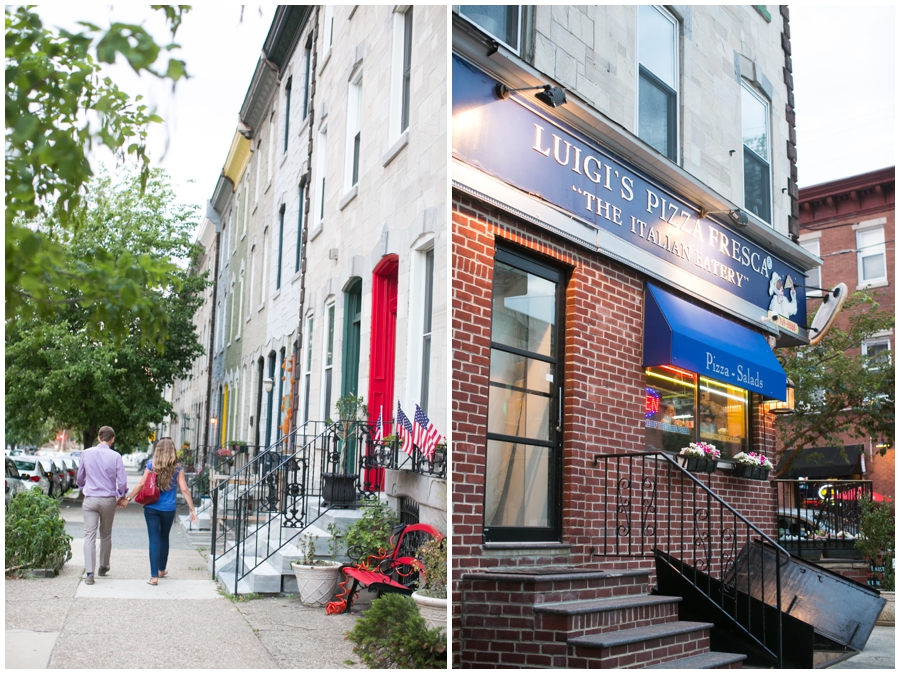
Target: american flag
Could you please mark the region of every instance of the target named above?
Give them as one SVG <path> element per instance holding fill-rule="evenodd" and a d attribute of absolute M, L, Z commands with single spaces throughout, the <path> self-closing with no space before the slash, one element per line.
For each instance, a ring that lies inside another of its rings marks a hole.
<path fill-rule="evenodd" d="M 382 416 L 383 405 L 379 412 L 379 415 L 375 427 L 374 432 L 374 436 L 373 441 L 376 443 L 383 443 L 384 436 Z"/>
<path fill-rule="evenodd" d="M 414 452 L 414 441 L 413 437 L 414 433 L 413 425 L 401 408 L 399 399 L 398 401 L 397 414 L 397 432 L 398 436 L 403 442 L 403 450 L 411 457 Z"/>
<path fill-rule="evenodd" d="M 434 426 L 422 410 L 417 403 L 414 418 L 416 441 L 416 445 L 428 461 L 432 461 L 437 444 L 441 441 L 442 437 Z"/>

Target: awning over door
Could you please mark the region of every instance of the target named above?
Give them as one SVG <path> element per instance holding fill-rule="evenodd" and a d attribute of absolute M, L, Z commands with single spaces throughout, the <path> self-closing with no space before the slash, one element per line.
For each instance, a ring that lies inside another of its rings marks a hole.
<path fill-rule="evenodd" d="M 862 473 L 861 457 L 863 445 L 849 445 L 844 447 L 830 447 L 804 448 L 797 450 L 787 450 L 782 453 L 777 468 L 778 477 L 794 479 L 802 477 L 807 478 L 845 478 Z"/>
<path fill-rule="evenodd" d="M 759 393 L 769 398 L 784 400 L 786 396 L 786 375 L 763 335 L 681 299 L 649 283 L 645 298 L 643 366 L 670 365 Z"/>

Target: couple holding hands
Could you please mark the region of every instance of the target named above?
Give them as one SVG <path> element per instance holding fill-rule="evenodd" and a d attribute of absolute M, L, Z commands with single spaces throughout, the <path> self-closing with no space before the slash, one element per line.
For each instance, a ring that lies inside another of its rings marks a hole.
<path fill-rule="evenodd" d="M 121 455 L 109 447 L 116 437 L 112 427 L 104 426 L 98 431 L 98 445 L 83 452 L 76 482 L 83 494 L 82 506 L 85 530 L 84 552 L 86 575 L 85 584 L 94 585 L 94 569 L 102 577 L 110 570 L 111 534 L 116 508 L 125 508 L 142 489 L 151 472 L 156 473 L 160 497 L 155 503 L 144 506 L 144 515 L 148 531 L 151 575 L 149 585 L 157 585 L 159 577 L 165 577 L 169 548 L 169 534 L 176 514 L 176 488 L 182 492 L 189 507 L 191 521 L 196 522 L 196 514 L 181 466 L 177 464 L 174 441 L 167 437 L 159 439 L 152 461 L 148 463 L 139 483 L 128 493 L 126 473 Z M 100 534 L 100 563 L 97 569 L 95 545 L 98 529 Z"/>

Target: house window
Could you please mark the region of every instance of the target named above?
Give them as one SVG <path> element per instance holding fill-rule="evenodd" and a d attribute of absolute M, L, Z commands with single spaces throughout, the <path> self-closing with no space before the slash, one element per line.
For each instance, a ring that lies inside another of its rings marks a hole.
<path fill-rule="evenodd" d="M 769 115 L 768 106 L 764 99 L 751 90 L 745 83 L 741 88 L 742 104 L 742 125 L 744 176 L 744 207 L 766 223 L 771 224 L 771 173 L 769 161 Z"/>
<path fill-rule="evenodd" d="M 318 216 L 317 228 L 321 228 L 324 223 L 325 199 L 327 160 L 327 131 L 324 130 L 319 133 L 319 137 L 317 163 L 317 178 L 319 186 L 318 203 Z"/>
<path fill-rule="evenodd" d="M 241 237 L 246 236 L 248 227 L 249 215 L 249 171 L 246 171 L 243 179 L 242 198 L 242 232 Z"/>
<path fill-rule="evenodd" d="M 276 290 L 280 289 L 281 285 L 283 246 L 284 224 L 285 214 L 285 205 L 282 204 L 279 214 L 279 226 L 278 243 L 276 267 Z"/>
<path fill-rule="evenodd" d="M 401 133 L 407 129 L 409 125 L 410 93 L 411 65 L 413 9 L 409 8 L 403 15 L 403 37 L 402 60 L 401 110 L 400 129 Z"/>
<path fill-rule="evenodd" d="M 295 266 L 295 273 L 299 272 L 301 264 L 302 241 L 304 221 L 305 197 L 305 183 L 299 187 L 299 201 L 296 247 Z"/>
<path fill-rule="evenodd" d="M 280 441 L 283 434 L 281 429 L 282 423 L 282 417 L 284 397 L 284 384 L 286 377 L 285 357 L 286 353 L 286 348 L 282 346 L 279 356 L 279 366 L 277 371 L 278 375 L 278 394 L 279 402 L 277 409 L 276 438 Z"/>
<path fill-rule="evenodd" d="M 421 372 L 420 405 L 427 415 L 428 410 L 432 337 L 433 289 L 434 249 L 432 248 L 424 253 L 424 277 L 423 320 L 421 340 Z"/>
<path fill-rule="evenodd" d="M 460 5 L 459 14 L 477 26 L 502 43 L 515 53 L 520 54 L 519 37 L 521 29 L 521 6 L 481 5 Z"/>
<path fill-rule="evenodd" d="M 869 369 L 878 369 L 890 363 L 890 339 L 886 338 L 872 338 L 864 341 L 861 345 L 861 352 L 862 356 L 868 358 Z"/>
<path fill-rule="evenodd" d="M 489 399 L 487 421 L 485 480 L 484 535 L 487 542 L 536 541 L 560 541 L 560 489 L 562 446 L 559 413 L 562 408 L 563 339 L 564 279 L 560 271 L 502 249 L 497 249 L 493 273 Z"/>
<path fill-rule="evenodd" d="M 807 286 L 807 296 L 821 296 L 821 291 L 815 289 L 822 287 L 821 265 L 807 272 L 807 276 L 805 285 Z M 816 256 L 820 256 L 820 242 L 819 238 L 804 239 L 802 234 L 798 243 L 802 247 L 808 252 Z"/>
<path fill-rule="evenodd" d="M 308 117 L 311 98 L 311 71 L 312 49 L 312 35 L 310 35 L 305 46 L 305 63 L 304 86 L 303 117 L 304 121 Z"/>
<path fill-rule="evenodd" d="M 310 396 L 311 383 L 312 361 L 312 341 L 314 322 L 313 315 L 310 314 L 307 318 L 306 334 L 304 336 L 306 343 L 303 366 L 304 403 L 303 412 L 303 423 L 309 422 Z"/>
<path fill-rule="evenodd" d="M 716 446 L 724 459 L 749 449 L 748 418 L 749 396 L 746 390 L 673 367 L 662 366 L 646 368 L 645 409 L 645 437 L 647 449 L 651 451 L 665 451 L 677 453 L 691 442 L 702 441 Z"/>
<path fill-rule="evenodd" d="M 348 94 L 347 141 L 346 157 L 347 161 L 346 166 L 345 184 L 348 189 L 357 184 L 359 175 L 361 132 L 362 84 L 362 75 L 361 70 L 350 84 Z"/>
<path fill-rule="evenodd" d="M 638 95 L 638 136 L 652 147 L 672 161 L 677 161 L 678 72 L 677 67 L 677 21 L 665 11 L 651 6 L 640 6 L 638 13 L 639 30 L 638 34 L 639 72 Z"/>
<path fill-rule="evenodd" d="M 857 253 L 859 286 L 863 286 L 887 283 L 885 241 L 883 227 L 866 229 L 856 231 L 857 243 Z"/>
<path fill-rule="evenodd" d="M 289 77 L 285 86 L 285 101 L 284 120 L 285 124 L 284 129 L 284 152 L 287 152 L 289 141 L 290 117 L 291 90 L 292 88 L 292 77 Z"/>
<path fill-rule="evenodd" d="M 331 409 L 333 374 L 334 336 L 335 306 L 333 299 L 326 307 L 325 311 L 326 315 L 326 331 L 323 377 L 323 388 L 324 392 L 323 403 L 323 419 L 327 419 L 331 417 Z"/>
<path fill-rule="evenodd" d="M 325 52 L 332 47 L 333 42 L 334 24 L 334 5 L 326 5 L 324 9 L 324 18 L 323 23 Z"/>

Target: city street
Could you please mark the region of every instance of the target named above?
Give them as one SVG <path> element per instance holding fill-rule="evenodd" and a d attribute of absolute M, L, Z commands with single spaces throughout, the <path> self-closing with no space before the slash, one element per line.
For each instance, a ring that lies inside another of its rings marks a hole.
<path fill-rule="evenodd" d="M 343 634 L 353 627 L 356 616 L 326 616 L 324 609 L 303 607 L 295 597 L 272 597 L 234 602 L 221 594 L 207 572 L 205 556 L 193 547 L 176 521 L 170 537 L 169 575 L 155 587 L 148 585 L 149 571 L 147 534 L 141 506 L 133 503 L 116 514 L 109 574 L 91 586 L 84 584 L 83 523 L 80 502 L 65 500 L 60 509 L 70 536 L 73 556 L 56 578 L 10 579 L 5 580 L 5 668 L 95 669 L 100 668 L 216 669 L 221 668 L 298 668 L 325 669 L 362 667 Z M 137 484 L 138 475 L 129 471 L 129 485 Z"/>

